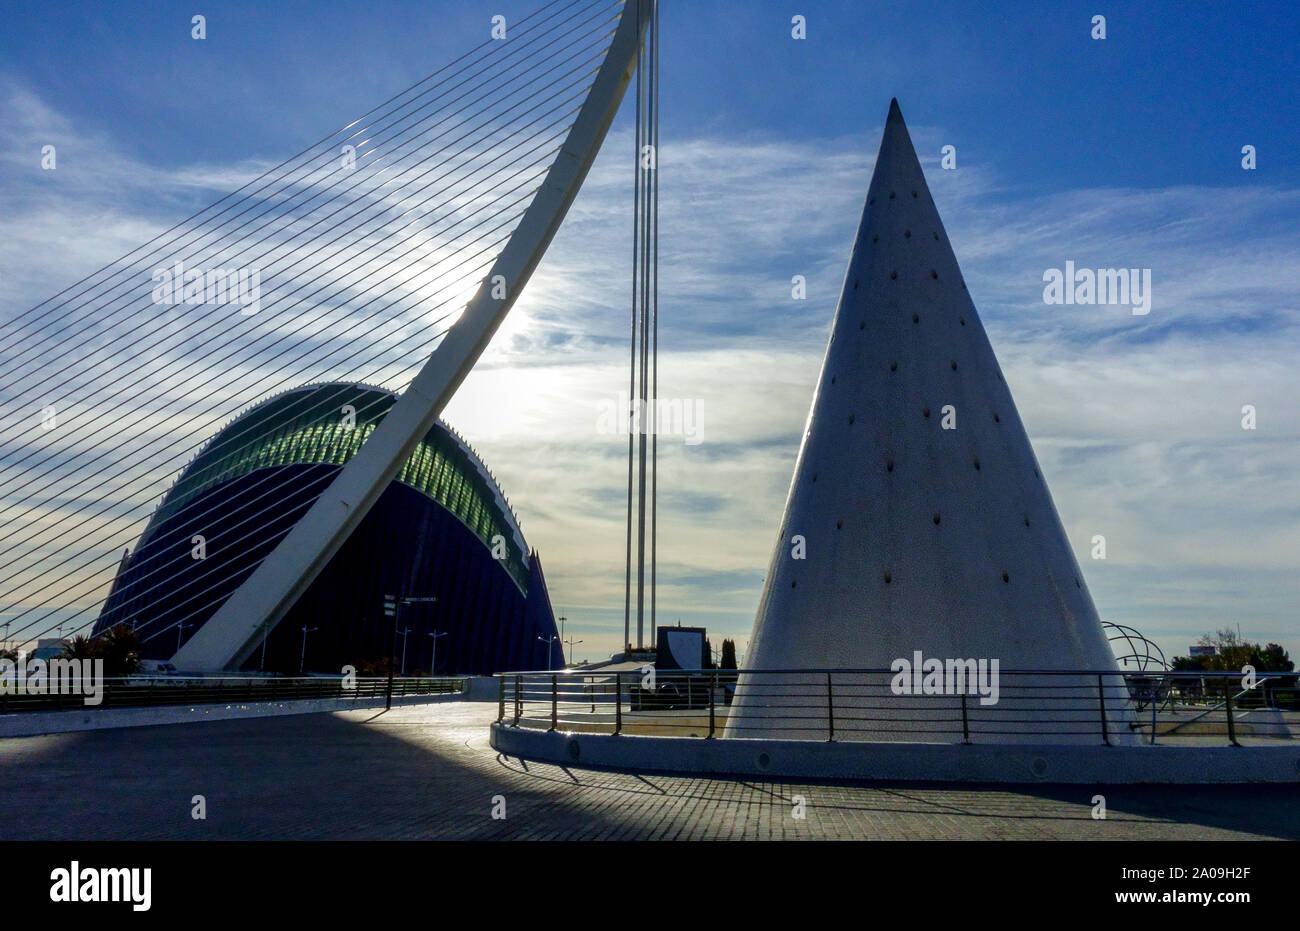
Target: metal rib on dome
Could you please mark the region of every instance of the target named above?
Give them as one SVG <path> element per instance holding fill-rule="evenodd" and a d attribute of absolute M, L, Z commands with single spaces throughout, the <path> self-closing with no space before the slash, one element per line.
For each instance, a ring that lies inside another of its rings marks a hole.
<path fill-rule="evenodd" d="M 352 458 L 395 403 L 396 395 L 381 388 L 361 384 L 325 383 L 298 388 L 272 397 L 246 410 L 215 435 L 185 468 L 152 517 L 138 545 L 143 546 L 162 525 L 210 488 L 261 469 L 295 465 L 321 464 L 343 466 Z M 487 469 L 468 445 L 439 420 L 403 465 L 394 479 L 423 493 L 449 511 L 490 548 L 498 535 L 505 540 L 509 556 L 501 562 L 523 592 L 529 587 L 529 553 L 517 521 Z M 351 406 L 355 418 L 344 415 L 344 406 Z"/>

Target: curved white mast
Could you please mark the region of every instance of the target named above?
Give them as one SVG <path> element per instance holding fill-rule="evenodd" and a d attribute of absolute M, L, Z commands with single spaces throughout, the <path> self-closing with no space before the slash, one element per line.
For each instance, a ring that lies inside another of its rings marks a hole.
<path fill-rule="evenodd" d="M 587 97 L 541 187 L 480 288 L 419 373 L 366 442 L 302 518 L 249 577 L 172 658 L 176 668 L 188 671 L 213 671 L 241 665 L 312 582 L 350 535 L 433 424 L 486 346 L 531 276 L 582 184 L 617 111 L 636 65 L 637 53 L 652 17 L 651 0 L 627 0 L 610 46 Z M 494 296 L 493 282 L 504 282 L 504 296 Z"/>

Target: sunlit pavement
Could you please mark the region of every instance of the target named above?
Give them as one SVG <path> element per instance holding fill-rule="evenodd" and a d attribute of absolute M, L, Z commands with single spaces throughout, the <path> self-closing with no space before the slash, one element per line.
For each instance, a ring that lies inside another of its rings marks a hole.
<path fill-rule="evenodd" d="M 0 838 L 85 839 L 1073 839 L 1199 839 L 1300 838 L 1300 787 L 1119 787 L 1053 786 L 1013 787 L 805 784 L 612 773 L 531 763 L 499 756 L 487 743 L 495 704 L 449 704 L 101 731 L 0 740 L 0 796 L 8 813 L 0 822 Z M 1095 820 L 1093 796 L 1105 794 L 1106 819 Z M 202 795 L 207 819 L 190 816 Z"/>

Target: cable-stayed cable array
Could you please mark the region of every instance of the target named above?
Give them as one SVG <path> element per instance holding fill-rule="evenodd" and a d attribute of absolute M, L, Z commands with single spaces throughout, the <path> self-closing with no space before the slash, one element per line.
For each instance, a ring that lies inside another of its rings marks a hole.
<path fill-rule="evenodd" d="M 631 626 L 635 600 L 636 648 L 645 647 L 646 600 L 649 595 L 650 646 L 655 644 L 657 529 L 657 428 L 658 424 L 657 367 L 658 307 L 657 303 L 659 108 L 659 36 L 656 0 L 644 43 L 639 49 L 636 73 L 635 165 L 629 399 L 627 527 L 625 587 L 625 644 L 631 647 Z M 647 536 L 649 540 L 649 581 L 647 586 Z"/>
<path fill-rule="evenodd" d="M 73 286 L 0 325 L 0 595 L 10 642 L 84 629 L 95 620 L 122 556 L 153 509 L 157 494 L 217 429 L 257 400 L 309 382 L 335 381 L 403 388 L 479 286 L 546 174 L 605 54 L 623 4 L 609 0 L 557 0 L 510 26 L 508 40 L 491 40 Z M 264 538 L 288 480 L 269 472 L 258 480 L 256 503 L 227 547 Z M 191 556 L 189 539 L 177 539 L 174 556 L 132 582 L 138 595 L 161 591 Z M 196 623 L 214 611 L 229 580 L 217 570 L 180 623 Z M 332 393 L 339 407 L 313 403 L 307 427 L 339 418 L 348 391 Z M 258 441 L 235 424 L 233 437 L 251 446 Z M 185 517 L 202 519 L 204 504 L 198 498 Z M 310 491 L 317 496 L 330 480 L 324 475 Z"/>

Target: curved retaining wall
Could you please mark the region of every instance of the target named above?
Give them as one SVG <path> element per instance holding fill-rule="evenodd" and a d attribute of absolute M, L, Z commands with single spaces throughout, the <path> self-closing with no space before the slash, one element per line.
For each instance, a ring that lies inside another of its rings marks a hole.
<path fill-rule="evenodd" d="M 192 723 L 256 717 L 320 713 L 385 707 L 385 695 L 363 698 L 298 699 L 278 701 L 205 703 L 144 707 L 90 708 L 43 712 L 32 711 L 0 715 L 0 738 L 51 734 L 75 731 Z M 449 694 L 393 696 L 393 705 L 403 705 L 466 700 L 464 693 Z"/>
<path fill-rule="evenodd" d="M 1300 745 L 1272 747 L 1107 746 L 1055 746 L 869 743 L 852 743 L 746 739 L 702 739 L 583 734 L 532 730 L 493 723 L 490 744 L 501 753 L 536 761 L 641 772 L 813 779 L 946 782 L 1118 784 L 1155 783 L 1300 783 Z"/>

